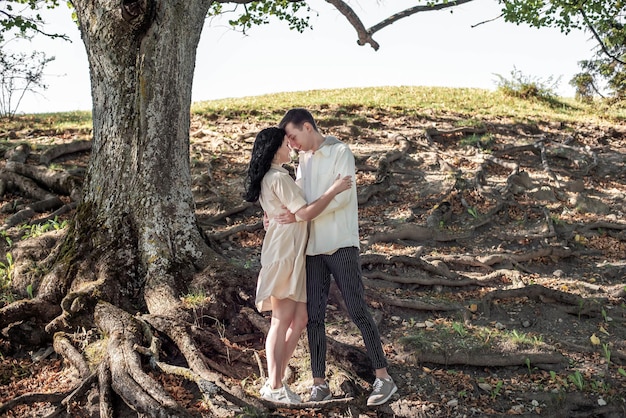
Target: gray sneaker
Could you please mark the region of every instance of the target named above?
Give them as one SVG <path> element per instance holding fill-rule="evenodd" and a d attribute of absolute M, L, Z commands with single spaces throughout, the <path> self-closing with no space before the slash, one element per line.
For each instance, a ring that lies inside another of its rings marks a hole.
<path fill-rule="evenodd" d="M 319 402 L 329 400 L 332 398 L 332 394 L 327 383 L 320 385 L 313 385 L 311 390 L 311 394 L 309 400 L 311 402 Z"/>
<path fill-rule="evenodd" d="M 301 397 L 296 393 L 292 391 L 290 387 L 285 383 L 283 381 L 283 386 L 289 398 L 294 402 L 291 403 L 301 403 L 302 401 Z"/>
<path fill-rule="evenodd" d="M 391 377 L 387 379 L 376 378 L 373 386 L 373 390 L 369 397 L 367 401 L 367 406 L 374 406 L 381 405 L 387 402 L 391 397 L 397 390 L 397 387 Z"/>

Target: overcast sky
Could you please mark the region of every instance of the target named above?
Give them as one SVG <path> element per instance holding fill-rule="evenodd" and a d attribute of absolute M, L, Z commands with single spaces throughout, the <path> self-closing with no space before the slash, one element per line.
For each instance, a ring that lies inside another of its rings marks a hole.
<path fill-rule="evenodd" d="M 576 32 L 565 35 L 554 29 L 535 29 L 498 21 L 476 25 L 500 15 L 496 0 L 476 0 L 448 11 L 436 11 L 417 14 L 398 22 L 373 35 L 381 46 L 377 52 L 368 45 L 358 47 L 356 32 L 340 14 L 323 0 L 312 0 L 310 4 L 320 15 L 312 19 L 313 29 L 302 34 L 289 30 L 283 22 L 273 22 L 269 25 L 251 29 L 247 37 L 230 29 L 223 18 L 207 19 L 198 50 L 192 97 L 193 101 L 231 97 L 252 96 L 266 93 L 330 88 L 398 85 L 497 88 L 498 75 L 509 78 L 514 69 L 539 81 L 560 80 L 557 93 L 563 96 L 574 96 L 574 91 L 568 82 L 579 69 L 577 62 L 590 57 L 593 44 L 586 33 Z M 43 15 L 50 26 L 46 30 L 66 33 L 73 39 L 71 43 L 37 37 L 32 44 L 13 45 L 28 50 L 39 50 L 57 58 L 46 68 L 48 89 L 41 95 L 27 95 L 18 110 L 23 113 L 77 110 L 91 110 L 91 102 L 88 65 L 80 35 L 65 4 Z M 407 0 L 388 0 L 383 4 L 368 2 L 350 2 L 367 27 L 377 24 L 382 18 L 411 5 Z"/>

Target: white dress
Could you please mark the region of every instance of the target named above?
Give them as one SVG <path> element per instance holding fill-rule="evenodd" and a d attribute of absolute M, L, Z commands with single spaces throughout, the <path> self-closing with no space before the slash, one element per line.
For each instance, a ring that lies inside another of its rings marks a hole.
<path fill-rule="evenodd" d="M 296 222 L 288 224 L 280 224 L 273 221 L 273 217 L 281 213 L 285 210 L 283 206 L 293 213 L 307 205 L 303 192 L 291 177 L 286 169 L 279 165 L 272 164 L 271 168 L 265 175 L 262 181 L 259 201 L 270 220 L 263 242 L 261 256 L 261 268 L 258 279 L 255 305 L 259 311 L 266 311 L 271 310 L 271 304 L 270 295 L 280 299 L 289 298 L 299 302 L 306 302 L 306 289 L 305 252 L 308 237 L 307 228 L 307 222 Z"/>

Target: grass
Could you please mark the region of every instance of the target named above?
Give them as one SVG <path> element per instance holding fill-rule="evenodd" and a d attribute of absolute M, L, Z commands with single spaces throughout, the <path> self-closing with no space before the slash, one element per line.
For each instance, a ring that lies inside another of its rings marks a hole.
<path fill-rule="evenodd" d="M 481 118 L 511 118 L 514 122 L 533 123 L 549 120 L 557 122 L 574 122 L 582 120 L 604 124 L 626 120 L 626 108 L 615 104 L 611 105 L 602 102 L 584 103 L 568 98 L 558 98 L 548 101 L 538 98 L 524 99 L 512 96 L 503 91 L 490 91 L 486 89 L 403 86 L 315 90 L 196 102 L 191 105 L 191 114 L 213 121 L 219 118 L 247 118 L 267 123 L 275 124 L 289 108 L 298 107 L 330 109 L 337 120 L 344 124 L 346 120 L 360 122 L 362 118 L 356 110 L 370 110 L 375 120 L 377 109 L 384 110 L 392 116 L 433 118 L 453 113 L 464 117 L 467 126 L 482 126 Z M 0 120 L 0 140 L 12 131 L 28 130 L 72 130 L 87 131 L 91 129 L 91 112 L 87 111 L 17 115 L 13 120 Z M 332 117 L 328 116 L 319 123 L 333 125 Z"/>
<path fill-rule="evenodd" d="M 512 352 L 517 350 L 532 349 L 537 350 L 548 348 L 541 337 L 526 334 L 515 330 L 511 331 L 505 330 L 501 331 L 491 327 L 479 326 L 466 327 L 462 322 L 444 321 L 429 330 L 420 329 L 413 331 L 400 338 L 400 342 L 408 349 L 412 348 L 417 351 L 426 350 L 431 350 L 435 352 L 455 352 L 461 350 L 488 352 Z"/>
<path fill-rule="evenodd" d="M 326 108 L 334 110 L 336 115 L 344 119 L 357 109 L 382 109 L 398 116 L 429 117 L 445 115 L 451 113 L 465 115 L 469 121 L 475 121 L 483 117 L 498 117 L 511 118 L 516 121 L 530 123 L 548 120 L 571 122 L 582 120 L 608 123 L 626 120 L 626 108 L 600 103 L 587 104 L 564 98 L 558 98 L 550 102 L 538 99 L 523 99 L 511 96 L 499 91 L 494 92 L 482 89 L 427 87 L 374 87 L 368 88 L 317 90 L 198 102 L 192 105 L 192 114 L 231 117 L 250 116 L 274 123 L 291 107 Z"/>
<path fill-rule="evenodd" d="M 45 113 L 17 115 L 12 119 L 0 119 L 0 129 L 5 132 L 18 131 L 25 129 L 34 130 L 54 130 L 58 131 L 73 130 L 83 131 L 92 129 L 92 123 L 91 112 L 87 111 L 74 111 L 72 112 Z M 0 138 L 5 135 L 1 134 Z"/>

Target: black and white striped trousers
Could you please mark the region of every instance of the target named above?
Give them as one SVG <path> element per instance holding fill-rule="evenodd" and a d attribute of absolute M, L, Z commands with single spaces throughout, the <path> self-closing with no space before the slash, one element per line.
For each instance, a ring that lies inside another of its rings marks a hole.
<path fill-rule="evenodd" d="M 325 317 L 329 291 L 331 273 L 342 294 L 350 316 L 361 332 L 373 369 L 386 368 L 388 364 L 383 351 L 379 331 L 365 302 L 359 257 L 359 249 L 355 247 L 346 247 L 338 250 L 332 255 L 306 256 L 306 266 L 307 306 L 308 314 L 307 333 L 310 350 L 312 373 L 314 378 L 325 378 L 327 344 L 325 326 Z"/>

